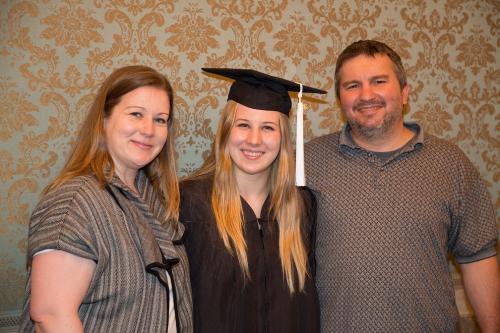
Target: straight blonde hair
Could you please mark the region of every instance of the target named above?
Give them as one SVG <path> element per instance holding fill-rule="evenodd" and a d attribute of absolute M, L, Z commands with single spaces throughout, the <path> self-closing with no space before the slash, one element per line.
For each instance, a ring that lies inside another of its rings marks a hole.
<path fill-rule="evenodd" d="M 100 88 L 81 127 L 74 146 L 66 163 L 59 175 L 45 188 L 44 193 L 56 188 L 74 177 L 93 173 L 103 187 L 114 174 L 114 165 L 106 145 L 104 129 L 104 120 L 110 116 L 114 108 L 120 101 L 122 96 L 140 87 L 151 86 L 164 90 L 167 94 L 169 101 L 168 137 L 164 146 L 158 155 L 149 164 L 144 167 L 145 172 L 153 187 L 160 197 L 165 208 L 167 221 L 177 225 L 178 221 L 180 197 L 176 171 L 176 164 L 174 146 L 175 133 L 174 128 L 173 95 L 173 90 L 168 80 L 165 76 L 153 69 L 145 66 L 127 66 L 116 70 L 107 77 Z"/>
<path fill-rule="evenodd" d="M 281 265 L 290 293 L 303 290 L 307 271 L 307 254 L 302 237 L 301 222 L 306 217 L 304 204 L 294 182 L 295 168 L 293 157 L 289 119 L 286 115 L 280 114 L 281 147 L 278 155 L 271 168 L 270 187 L 271 202 L 270 209 L 273 214 L 270 221 L 277 221 L 279 230 L 279 250 Z M 245 276 L 250 279 L 248 264 L 247 251 L 243 228 L 243 211 L 236 179 L 233 170 L 233 163 L 229 154 L 228 144 L 230 133 L 235 121 L 238 103 L 230 100 L 226 105 L 221 115 L 211 153 L 201 168 L 188 178 L 193 179 L 213 176 L 213 184 L 211 196 L 211 203 L 219 234 L 227 250 L 236 257 Z"/>

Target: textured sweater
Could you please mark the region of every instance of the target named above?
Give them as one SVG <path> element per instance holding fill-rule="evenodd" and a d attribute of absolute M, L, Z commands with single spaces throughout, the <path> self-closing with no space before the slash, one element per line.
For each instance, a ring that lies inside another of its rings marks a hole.
<path fill-rule="evenodd" d="M 192 332 L 192 308 L 187 257 L 183 246 L 180 242 L 184 229 L 181 224 L 177 229 L 166 222 L 164 207 L 144 174 L 140 173 L 136 181 L 140 196 L 135 195 L 116 176 L 103 189 L 94 176 L 81 176 L 73 179 L 45 195 L 35 209 L 31 218 L 28 242 L 28 257 L 30 261 L 34 254 L 45 249 L 54 249 L 63 251 L 94 261 L 96 265 L 90 285 L 79 309 L 79 315 L 86 332 L 166 332 L 168 323 L 169 293 L 166 273 L 172 280 L 178 332 Z M 34 330 L 29 317 L 30 283 L 29 278 L 20 332 L 30 332 Z"/>
<path fill-rule="evenodd" d="M 417 134 L 407 145 L 392 156 L 381 159 L 374 154 L 359 147 L 352 141 L 348 125 L 342 132 L 317 138 L 306 145 L 305 153 L 307 184 L 314 192 L 318 201 L 317 247 L 317 284 L 320 301 L 322 332 L 450 332 L 455 330 L 458 319 L 451 276 L 448 267 L 448 253 L 451 252 L 459 263 L 467 263 L 495 255 L 496 229 L 492 205 L 486 188 L 472 164 L 456 146 L 430 135 L 425 137 L 417 124 L 406 125 Z"/>

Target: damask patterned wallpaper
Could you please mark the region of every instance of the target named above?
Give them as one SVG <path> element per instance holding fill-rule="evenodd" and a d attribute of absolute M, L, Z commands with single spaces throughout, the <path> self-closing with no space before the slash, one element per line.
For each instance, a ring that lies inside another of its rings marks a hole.
<path fill-rule="evenodd" d="M 458 144 L 476 165 L 487 183 L 499 218 L 500 198 L 500 140 L 499 83 L 500 5 L 497 0 L 271 0 L 266 1 L 232 0 L 185 1 L 181 0 L 44 0 L 30 1 L 0 0 L 0 250 L 0 314 L 20 310 L 25 281 L 25 253 L 29 216 L 43 188 L 60 170 L 78 127 L 100 82 L 115 68 L 130 64 L 146 64 L 164 72 L 170 79 L 175 90 L 175 109 L 179 131 L 177 146 L 180 174 L 185 175 L 199 166 L 210 145 L 220 110 L 225 101 L 228 83 L 210 78 L 201 73 L 200 67 L 241 67 L 254 68 L 330 91 L 321 103 L 309 103 L 305 131 L 308 139 L 339 129 L 343 122 L 334 98 L 333 75 L 336 57 L 345 46 L 355 40 L 369 38 L 385 41 L 402 55 L 412 89 L 408 118 L 421 122 L 427 131 Z"/>

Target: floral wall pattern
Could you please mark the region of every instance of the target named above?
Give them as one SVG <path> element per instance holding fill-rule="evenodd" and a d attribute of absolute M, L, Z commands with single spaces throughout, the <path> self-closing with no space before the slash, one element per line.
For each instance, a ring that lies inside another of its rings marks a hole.
<path fill-rule="evenodd" d="M 59 171 L 98 85 L 115 68 L 130 64 L 146 64 L 164 72 L 173 84 L 178 131 L 177 148 L 180 175 L 188 174 L 199 166 L 209 148 L 229 84 L 202 74 L 200 67 L 242 67 L 253 68 L 327 90 L 329 94 L 318 103 L 309 103 L 305 122 L 307 139 L 339 129 L 343 123 L 333 92 L 333 75 L 337 54 L 352 41 L 369 38 L 382 40 L 401 53 L 412 89 L 407 119 L 420 122 L 428 132 L 458 144 L 474 163 L 487 183 L 500 222 L 500 111 L 500 70 L 498 66 L 500 38 L 500 3 L 495 0 L 413 0 L 404 2 L 393 0 L 278 0 L 260 1 L 238 0 L 62 0 L 0 0 L 0 249 L 0 314 L 18 311 L 21 306 L 25 280 L 25 260 L 27 229 L 30 214 L 43 188 Z"/>

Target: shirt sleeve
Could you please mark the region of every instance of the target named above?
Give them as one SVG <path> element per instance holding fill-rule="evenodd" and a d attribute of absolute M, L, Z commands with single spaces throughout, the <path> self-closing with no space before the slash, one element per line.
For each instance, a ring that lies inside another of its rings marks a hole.
<path fill-rule="evenodd" d="M 63 187 L 50 192 L 44 196 L 36 208 L 31 217 L 28 241 L 28 256 L 31 261 L 35 253 L 48 249 L 59 250 L 67 252 L 77 256 L 92 260 L 97 262 L 97 246 L 91 230 L 93 224 L 89 218 L 93 214 L 85 212 L 85 207 L 90 208 L 91 206 L 88 202 L 84 204 L 83 199 L 78 193 L 64 188 L 64 184 Z"/>
<path fill-rule="evenodd" d="M 457 189 L 451 213 L 452 224 L 451 233 L 448 246 L 454 255 L 458 263 L 462 264 L 484 259 L 492 256 L 496 254 L 495 246 L 497 239 L 497 231 L 494 211 L 488 191 L 478 172 L 466 156 L 462 152 L 460 167 L 458 172 L 458 176 L 455 180 Z"/>

